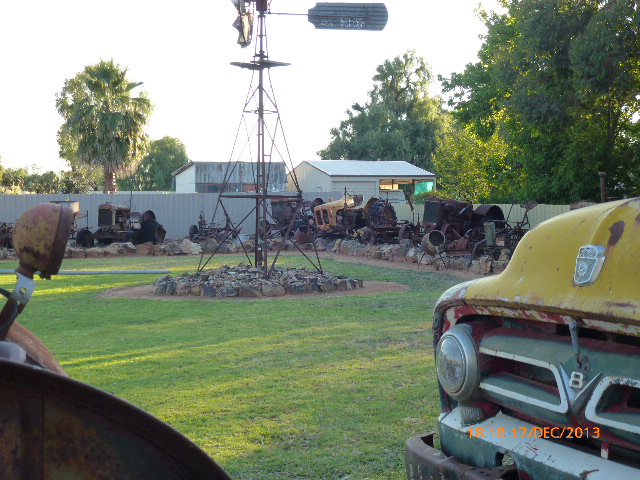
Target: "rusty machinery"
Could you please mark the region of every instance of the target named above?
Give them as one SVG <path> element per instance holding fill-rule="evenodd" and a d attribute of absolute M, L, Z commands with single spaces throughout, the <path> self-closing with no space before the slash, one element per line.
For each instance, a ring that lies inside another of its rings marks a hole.
<path fill-rule="evenodd" d="M 157 222 L 154 211 L 148 210 L 143 213 L 131 212 L 131 207 L 107 203 L 99 205 L 98 212 L 98 229 L 92 233 L 87 227 L 76 231 L 76 244 L 85 247 L 90 247 L 94 245 L 94 241 L 104 245 L 116 242 L 131 242 L 137 245 L 147 242 L 151 242 L 155 244 L 164 242 L 166 232 L 162 225 Z"/>
<path fill-rule="evenodd" d="M 472 203 L 456 200 L 447 200 L 436 197 L 428 197 L 425 202 L 422 226 L 424 230 L 421 245 L 424 252 L 434 255 L 444 252 L 453 255 L 484 254 L 497 258 L 502 251 L 512 252 L 529 227 L 528 212 L 536 206 L 536 202 L 526 202 L 520 206 L 525 209 L 524 218 L 515 224 L 505 220 L 504 212 L 498 205 L 486 204 L 478 206 L 474 210 Z"/>
<path fill-rule="evenodd" d="M 229 238 L 236 239 L 241 231 L 241 227 L 234 227 L 230 218 L 226 211 L 224 211 L 225 217 L 225 221 L 224 225 L 216 223 L 207 223 L 204 216 L 204 210 L 201 210 L 197 225 L 190 225 L 188 233 L 189 239 L 194 242 L 199 242 L 204 241 L 209 238 L 213 238 L 217 241 L 223 241 Z"/>
<path fill-rule="evenodd" d="M 271 200 L 271 211 L 270 218 L 269 233 L 271 237 L 276 236 L 287 237 L 292 236 L 297 243 L 304 244 L 312 243 L 317 238 L 317 230 L 314 218 L 314 208 L 324 203 L 323 199 L 317 198 L 309 201 L 281 199 L 283 200 Z"/>
<path fill-rule="evenodd" d="M 359 229 L 367 225 L 363 208 L 357 208 L 363 203 L 363 196 L 359 194 L 357 195 L 350 195 L 345 192 L 345 196 L 341 199 L 320 204 L 314 207 L 313 212 L 313 218 L 317 231 L 317 235 L 323 237 L 340 237 L 351 236 Z"/>
<path fill-rule="evenodd" d="M 321 199 L 316 199 L 313 207 L 312 228 L 316 230 L 317 236 L 322 237 L 334 238 L 357 237 L 361 243 L 394 243 L 401 239 L 411 239 L 419 228 L 408 222 L 398 222 L 394 207 L 388 200 L 372 197 L 362 208 L 363 195 L 359 194 L 355 195 L 345 192 L 344 197 L 338 200 L 321 203 Z"/>
<path fill-rule="evenodd" d="M 12 237 L 14 228 L 14 224 L 2 222 L 0 225 L 0 248 L 13 248 L 13 244 Z"/>
<path fill-rule="evenodd" d="M 373 197 L 368 201 L 363 210 L 363 215 L 366 221 L 366 226 L 358 232 L 358 238 L 361 243 L 395 243 L 409 234 L 408 223 L 399 223 L 393 206 L 387 199 L 380 199 Z"/>
<path fill-rule="evenodd" d="M 0 401 L 3 413 L 0 417 L 0 429 L 3 433 L 0 455 L 3 459 L 2 478 L 11 479 L 75 478 L 80 479 L 109 478 L 150 478 L 168 480 L 200 479 L 231 480 L 224 470 L 204 452 L 180 433 L 151 415 L 109 393 L 70 378 L 49 350 L 39 338 L 15 321 L 29 301 L 36 285 L 34 275 L 49 278 L 59 272 L 73 220 L 73 211 L 66 205 L 47 203 L 28 209 L 16 222 L 13 239 L 20 266 L 16 269 L 17 281 L 12 292 L 0 289 L 7 300 L 0 313 Z"/>

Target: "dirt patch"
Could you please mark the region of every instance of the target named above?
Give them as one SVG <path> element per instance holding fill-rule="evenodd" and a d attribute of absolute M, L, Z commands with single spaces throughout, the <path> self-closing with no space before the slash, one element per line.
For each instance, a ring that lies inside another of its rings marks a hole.
<path fill-rule="evenodd" d="M 298 298 L 319 297 L 330 297 L 377 294 L 384 293 L 395 293 L 407 291 L 410 288 L 406 285 L 392 282 L 370 281 L 365 281 L 362 287 L 356 289 L 326 293 L 313 293 L 275 297 L 243 298 L 234 297 L 218 298 L 199 296 L 181 296 L 157 295 L 152 293 L 152 285 L 146 285 L 131 287 L 126 287 L 113 289 L 103 292 L 99 296 L 102 298 L 127 298 L 134 299 L 173 300 L 186 300 L 217 301 L 225 299 L 237 301 L 250 300 L 272 300 Z"/>

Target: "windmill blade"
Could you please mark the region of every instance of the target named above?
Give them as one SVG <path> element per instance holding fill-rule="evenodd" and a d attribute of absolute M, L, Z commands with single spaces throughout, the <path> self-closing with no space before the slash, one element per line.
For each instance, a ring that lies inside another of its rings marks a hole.
<path fill-rule="evenodd" d="M 379 3 L 317 3 L 315 7 L 308 10 L 308 20 L 318 29 L 359 30 L 382 31 L 385 27 L 388 20 L 388 13 L 385 4 Z"/>
<path fill-rule="evenodd" d="M 232 26 L 239 32 L 237 43 L 243 47 L 247 47 L 251 43 L 253 32 L 254 13 L 251 8 L 247 8 L 247 4 L 252 7 L 252 3 L 241 0 L 232 0 L 232 2 L 236 8 L 238 15 Z"/>
<path fill-rule="evenodd" d="M 237 43 L 243 47 L 247 47 L 251 43 L 253 30 L 253 13 L 248 12 L 241 15 L 239 15 L 232 25 L 239 33 Z"/>

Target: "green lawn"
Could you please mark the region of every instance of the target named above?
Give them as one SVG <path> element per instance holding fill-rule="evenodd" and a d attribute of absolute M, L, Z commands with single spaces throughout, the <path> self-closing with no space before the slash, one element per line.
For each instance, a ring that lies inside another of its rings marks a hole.
<path fill-rule="evenodd" d="M 418 270 L 401 270 L 324 260 L 325 271 L 373 280 L 397 282 L 411 286 L 408 292 L 339 297 L 286 298 L 273 300 L 165 301 L 98 297 L 99 292 L 115 287 L 153 283 L 157 275 L 58 276 L 50 281 L 38 280 L 36 293 L 19 319 L 48 345 L 71 376 L 113 393 L 137 405 L 175 427 L 210 454 L 235 479 L 404 479 L 404 443 L 409 436 L 433 429 L 439 409 L 431 343 L 432 307 L 442 291 L 461 280 L 451 276 Z M 65 260 L 62 269 L 170 269 L 175 275 L 196 269 L 198 257 L 138 257 L 117 259 Z M 299 256 L 285 256 L 280 265 L 303 266 L 307 263 Z M 239 263 L 241 257 L 217 256 L 213 265 Z M 14 275 L 1 275 L 0 286 L 12 290 Z M 17 262 L 3 261 L 0 268 L 16 268 Z"/>

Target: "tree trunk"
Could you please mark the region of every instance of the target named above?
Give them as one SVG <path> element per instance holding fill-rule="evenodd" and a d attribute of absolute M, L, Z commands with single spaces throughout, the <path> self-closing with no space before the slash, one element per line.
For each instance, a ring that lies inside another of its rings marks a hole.
<path fill-rule="evenodd" d="M 116 175 L 114 169 L 105 165 L 104 170 L 104 188 L 103 193 L 108 194 L 112 194 L 117 193 Z"/>

